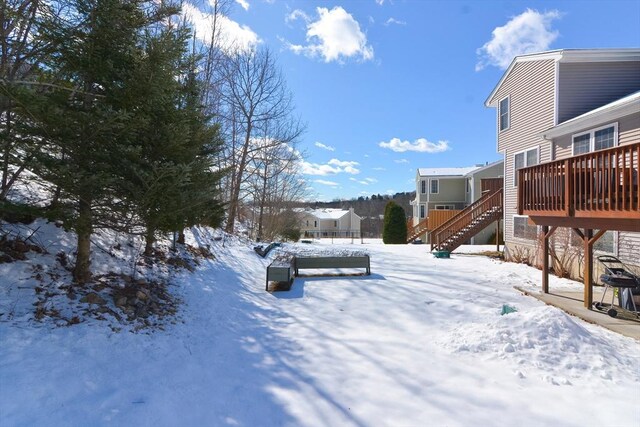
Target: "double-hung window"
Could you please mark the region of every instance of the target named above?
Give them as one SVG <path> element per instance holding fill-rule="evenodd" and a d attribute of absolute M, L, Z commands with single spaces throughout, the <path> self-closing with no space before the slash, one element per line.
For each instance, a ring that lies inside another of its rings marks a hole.
<path fill-rule="evenodd" d="M 426 182 L 425 180 L 421 180 L 421 194 L 426 194 Z"/>
<path fill-rule="evenodd" d="M 510 125 L 510 117 L 509 110 L 510 98 L 506 97 L 500 101 L 499 106 L 499 131 L 503 131 L 508 129 Z"/>
<path fill-rule="evenodd" d="M 518 170 L 522 168 L 535 165 L 539 163 L 539 149 L 540 148 L 536 147 L 531 149 L 514 154 L 514 186 L 518 186 Z"/>
<path fill-rule="evenodd" d="M 425 206 L 424 204 L 420 204 L 420 217 L 421 219 L 425 218 L 426 214 L 425 210 Z"/>
<path fill-rule="evenodd" d="M 577 134 L 573 135 L 572 140 L 573 144 L 573 155 L 577 155 L 609 148 L 613 147 L 617 145 L 617 123 L 613 123 L 608 125 Z"/>
<path fill-rule="evenodd" d="M 438 194 L 439 192 L 439 180 L 437 179 L 431 179 L 430 182 L 430 193 L 433 194 Z"/>

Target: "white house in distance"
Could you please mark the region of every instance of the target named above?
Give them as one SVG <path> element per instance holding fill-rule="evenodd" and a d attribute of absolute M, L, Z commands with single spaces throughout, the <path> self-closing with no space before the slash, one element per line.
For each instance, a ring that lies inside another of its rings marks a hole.
<path fill-rule="evenodd" d="M 326 237 L 360 237 L 361 223 L 361 217 L 356 214 L 352 208 L 347 210 L 327 208 L 325 209 L 309 209 L 299 210 L 301 229 L 304 236 L 317 238 Z"/>
<path fill-rule="evenodd" d="M 418 168 L 416 174 L 416 197 L 411 203 L 413 210 L 412 220 L 414 227 L 429 216 L 429 212 L 435 210 L 461 210 L 478 200 L 482 195 L 482 180 L 503 178 L 504 170 L 504 161 L 500 160 L 492 163 L 482 164 L 469 167 L 429 168 Z M 488 227 L 470 239 L 472 244 L 485 244 L 489 238 L 495 231 L 495 227 Z M 501 187 L 501 180 L 497 189 Z"/>

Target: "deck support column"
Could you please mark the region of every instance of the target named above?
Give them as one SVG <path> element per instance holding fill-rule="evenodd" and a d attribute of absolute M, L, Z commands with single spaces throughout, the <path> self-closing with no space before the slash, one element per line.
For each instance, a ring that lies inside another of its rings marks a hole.
<path fill-rule="evenodd" d="M 584 238 L 585 266 L 584 264 L 584 305 L 587 309 L 591 307 L 593 300 L 593 243 L 591 242 L 593 234 L 593 229 L 585 229 Z"/>
<path fill-rule="evenodd" d="M 556 231 L 557 227 L 552 227 L 549 230 L 549 226 L 542 226 L 543 240 L 542 280 L 542 292 L 546 294 L 549 293 L 549 240 L 553 233 Z"/>
<path fill-rule="evenodd" d="M 500 250 L 500 243 L 499 245 L 500 239 L 500 220 L 499 218 L 496 222 L 496 252 L 499 252 Z"/>
<path fill-rule="evenodd" d="M 584 275 L 583 273 L 584 280 L 584 307 L 590 309 L 592 305 L 593 301 L 593 245 L 604 235 L 607 230 L 603 229 L 599 230 L 594 236 L 592 229 L 585 229 L 583 234 L 579 229 L 573 228 L 574 232 L 584 241 Z"/>

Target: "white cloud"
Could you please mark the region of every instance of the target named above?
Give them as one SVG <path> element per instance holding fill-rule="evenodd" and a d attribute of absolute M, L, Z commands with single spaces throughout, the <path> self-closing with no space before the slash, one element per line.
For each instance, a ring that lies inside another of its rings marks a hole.
<path fill-rule="evenodd" d="M 335 187 L 339 185 L 337 182 L 325 180 L 317 179 L 318 180 L 314 180 L 314 182 L 320 184 Z"/>
<path fill-rule="evenodd" d="M 377 179 L 373 178 L 365 178 L 365 182 L 366 181 L 370 183 L 377 183 L 378 181 Z"/>
<path fill-rule="evenodd" d="M 447 141 L 438 141 L 437 143 L 433 143 L 424 138 L 420 138 L 414 141 L 413 143 L 408 141 L 402 141 L 398 138 L 393 138 L 388 142 L 380 142 L 379 147 L 390 149 L 395 152 L 405 152 L 410 151 L 417 152 L 436 153 L 446 151 L 450 149 Z"/>
<path fill-rule="evenodd" d="M 237 3 L 246 11 L 248 10 L 250 6 L 247 0 L 235 0 L 236 4 Z"/>
<path fill-rule="evenodd" d="M 388 26 L 392 24 L 400 25 L 404 26 L 408 24 L 404 21 L 398 20 L 392 17 L 391 17 L 383 24 L 386 26 Z"/>
<path fill-rule="evenodd" d="M 376 3 L 381 6 L 384 4 L 385 0 L 375 0 Z"/>
<path fill-rule="evenodd" d="M 308 24 L 311 20 L 307 14 L 303 11 L 299 9 L 296 9 L 289 14 L 285 16 L 285 22 L 288 23 L 292 22 L 298 19 L 303 19 Z"/>
<path fill-rule="evenodd" d="M 367 179 L 363 180 L 359 180 L 355 178 L 348 178 L 352 181 L 358 183 L 362 185 L 369 185 L 370 183 Z"/>
<path fill-rule="evenodd" d="M 287 16 L 289 20 L 301 17 L 307 22 L 306 45 L 295 45 L 287 42 L 287 47 L 296 54 L 303 54 L 309 57 L 322 57 L 325 62 L 340 61 L 350 58 L 358 58 L 364 61 L 373 59 L 374 55 L 373 48 L 367 44 L 367 37 L 361 30 L 358 22 L 339 5 L 330 10 L 321 6 L 316 9 L 319 16 L 316 21 L 311 21 L 304 13 L 296 10 Z"/>
<path fill-rule="evenodd" d="M 475 70 L 479 71 L 490 65 L 504 69 L 508 67 L 514 57 L 519 55 L 547 50 L 559 35 L 559 31 L 554 31 L 551 27 L 552 21 L 561 17 L 561 13 L 556 10 L 540 13 L 536 10 L 529 9 L 513 18 L 503 26 L 495 28 L 492 32 L 492 38 L 476 51 L 479 57 Z"/>
<path fill-rule="evenodd" d="M 219 36 L 221 41 L 221 46 L 225 49 L 239 48 L 245 50 L 253 48 L 262 41 L 257 34 L 249 27 L 245 25 L 241 25 L 234 21 L 223 15 L 219 15 L 217 19 L 217 24 L 220 30 Z M 195 6 L 189 3 L 184 3 L 182 7 L 182 13 L 186 20 L 193 26 L 197 39 L 207 44 L 211 42 L 211 35 L 213 23 L 213 14 L 202 11 Z"/>
<path fill-rule="evenodd" d="M 316 164 L 305 161 L 301 161 L 301 170 L 304 175 L 315 175 L 319 176 L 334 175 L 341 173 L 346 173 L 354 175 L 361 173 L 356 167 L 359 163 L 354 161 L 341 161 L 337 159 L 332 159 L 325 164 Z"/>
<path fill-rule="evenodd" d="M 410 162 L 406 159 L 397 159 L 399 160 L 394 160 L 395 163 L 402 164 L 407 164 Z"/>
<path fill-rule="evenodd" d="M 315 142 L 315 146 L 326 150 L 329 151 L 335 151 L 335 148 L 331 146 L 326 145 L 320 142 Z"/>
<path fill-rule="evenodd" d="M 386 171 L 386 168 L 382 167 L 374 167 L 373 170 L 380 171 Z"/>

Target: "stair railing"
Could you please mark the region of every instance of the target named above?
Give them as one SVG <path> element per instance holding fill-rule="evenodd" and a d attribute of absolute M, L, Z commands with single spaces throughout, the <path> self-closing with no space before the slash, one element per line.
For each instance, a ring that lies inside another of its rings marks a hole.
<path fill-rule="evenodd" d="M 452 236 L 460 232 L 466 227 L 470 225 L 473 221 L 494 208 L 501 208 L 503 205 L 503 190 L 502 188 L 494 192 L 485 194 L 458 214 L 435 229 L 431 231 L 431 251 L 435 247 L 440 248 L 441 244 L 448 240 Z"/>
<path fill-rule="evenodd" d="M 421 235 L 423 232 L 428 230 L 428 217 L 427 217 L 414 226 L 413 226 L 408 229 L 407 238 L 407 243 L 411 242 Z"/>

